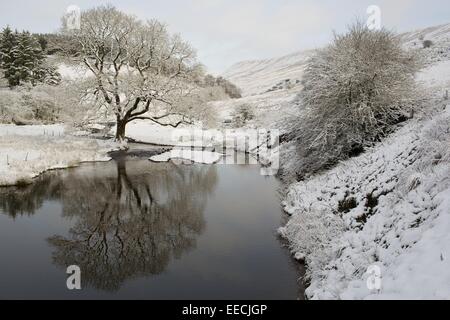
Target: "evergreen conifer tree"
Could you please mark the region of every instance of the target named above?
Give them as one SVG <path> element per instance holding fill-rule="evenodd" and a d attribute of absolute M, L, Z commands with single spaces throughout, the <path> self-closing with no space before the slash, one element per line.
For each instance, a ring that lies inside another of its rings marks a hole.
<path fill-rule="evenodd" d="M 17 31 L 13 33 L 9 27 L 6 27 L 3 32 L 0 43 L 0 67 L 3 69 L 5 78 L 7 79 L 10 86 L 13 87 L 25 82 L 31 82 L 34 86 L 37 81 L 41 81 L 45 73 L 42 68 L 42 64 L 44 60 L 44 56 L 40 43 L 28 32 L 17 33 Z"/>
<path fill-rule="evenodd" d="M 3 31 L 0 40 L 0 68 L 3 69 L 5 78 L 7 79 L 10 86 L 13 86 L 19 84 L 15 80 L 14 61 L 15 59 L 14 54 L 14 50 L 17 45 L 17 32 L 13 32 L 8 26 Z"/>
<path fill-rule="evenodd" d="M 35 38 L 28 32 L 23 32 L 19 34 L 17 41 L 17 45 L 13 51 L 14 61 L 14 68 L 16 76 L 16 80 L 18 77 L 19 84 L 22 82 L 31 82 L 34 86 L 37 81 L 40 81 L 42 76 L 42 72 L 41 68 L 44 57 L 41 46 Z"/>

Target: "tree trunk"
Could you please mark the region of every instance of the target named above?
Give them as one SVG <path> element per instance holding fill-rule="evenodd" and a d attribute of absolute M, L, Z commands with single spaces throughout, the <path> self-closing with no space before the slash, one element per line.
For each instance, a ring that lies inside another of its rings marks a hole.
<path fill-rule="evenodd" d="M 121 142 L 125 140 L 126 125 L 127 123 L 126 119 L 122 119 L 119 117 L 117 117 L 116 130 L 116 135 L 115 140 L 119 142 Z"/>

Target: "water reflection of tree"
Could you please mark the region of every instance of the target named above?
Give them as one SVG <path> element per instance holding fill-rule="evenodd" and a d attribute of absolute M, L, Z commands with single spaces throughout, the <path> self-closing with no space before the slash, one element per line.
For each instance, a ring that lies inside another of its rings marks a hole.
<path fill-rule="evenodd" d="M 212 191 L 217 179 L 215 168 L 203 166 L 195 167 L 172 167 L 153 166 L 151 171 L 138 171 L 132 174 L 127 173 L 126 162 L 118 161 L 117 166 L 117 177 L 108 179 L 102 178 L 68 179 L 63 194 L 64 214 L 79 217 L 68 238 L 56 236 L 48 240 L 56 249 L 53 256 L 55 263 L 64 267 L 73 264 L 79 265 L 83 273 L 83 281 L 101 289 L 110 290 L 118 289 L 123 281 L 130 278 L 160 273 L 166 268 L 172 257 L 178 258 L 181 253 L 193 247 L 197 236 L 201 233 L 205 225 L 203 214 L 208 193 Z"/>
<path fill-rule="evenodd" d="M 14 218 L 21 215 L 33 215 L 38 209 L 42 207 L 44 201 L 59 198 L 59 193 L 60 181 L 56 172 L 48 172 L 48 173 L 37 178 L 34 183 L 17 187 L 0 187 L 0 211 Z"/>
<path fill-rule="evenodd" d="M 80 170 L 73 170 L 59 176 L 59 183 L 53 178 L 52 189 L 48 184 L 41 184 L 42 188 L 39 193 L 27 192 L 28 196 L 38 195 L 39 201 L 45 198 L 45 188 L 47 196 L 56 194 L 62 203 L 64 216 L 72 218 L 75 222 L 67 237 L 56 235 L 47 240 L 55 249 L 53 256 L 54 263 L 64 268 L 73 264 L 81 267 L 83 284 L 106 290 L 117 290 L 126 279 L 161 273 L 167 266 L 172 258 L 179 258 L 184 251 L 194 248 L 197 236 L 203 231 L 205 223 L 203 215 L 208 195 L 212 192 L 217 181 L 216 167 L 212 166 L 176 166 L 172 164 L 152 164 L 146 161 L 117 161 L 117 167 L 110 167 L 115 171 L 109 170 L 98 172 L 94 166 L 91 171 L 80 175 Z M 54 190 L 57 183 L 59 192 Z"/>

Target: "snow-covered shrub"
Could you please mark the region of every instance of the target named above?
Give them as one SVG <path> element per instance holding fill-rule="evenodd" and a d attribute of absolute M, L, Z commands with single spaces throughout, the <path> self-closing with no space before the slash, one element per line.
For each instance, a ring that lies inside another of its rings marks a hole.
<path fill-rule="evenodd" d="M 423 43 L 423 48 L 430 48 L 433 44 L 434 43 L 430 40 L 424 40 Z"/>
<path fill-rule="evenodd" d="M 24 104 L 23 106 L 22 95 L 19 91 L 15 90 L 3 89 L 0 93 L 0 123 L 12 123 L 17 121 L 22 122 L 32 121 L 34 116 L 32 111 L 30 107 Z"/>
<path fill-rule="evenodd" d="M 248 104 L 243 104 L 239 106 L 238 106 L 234 112 L 232 116 L 232 122 L 234 126 L 238 128 L 242 127 L 255 118 L 255 115 L 252 106 Z"/>
<path fill-rule="evenodd" d="M 45 87 L 40 87 L 36 90 L 33 89 L 28 91 L 28 90 L 23 91 L 22 96 L 22 105 L 29 107 L 33 113 L 33 118 L 39 122 L 48 123 L 54 122 L 57 120 L 59 112 L 59 107 L 55 98 L 47 92 Z"/>
<path fill-rule="evenodd" d="M 309 280 L 318 277 L 322 271 L 331 260 L 337 256 L 337 252 L 333 251 L 332 243 L 336 241 L 341 236 L 344 231 L 345 226 L 342 219 L 338 216 L 333 214 L 328 208 L 309 208 L 302 212 L 288 227 L 279 229 L 280 236 L 291 240 L 290 248 L 295 254 L 295 258 L 302 261 L 305 261 L 308 266 L 305 280 Z"/>
<path fill-rule="evenodd" d="M 222 77 L 217 77 L 217 78 L 209 74 L 207 74 L 202 78 L 197 80 L 196 82 L 202 87 L 219 87 L 223 89 L 227 96 L 233 99 L 241 98 L 242 97 L 242 93 L 240 88 L 239 88 L 234 84 L 228 80 Z"/>
<path fill-rule="evenodd" d="M 1 90 L 0 97 L 0 123 L 32 124 L 47 123 L 52 123 L 62 121 L 74 120 L 82 116 L 82 112 L 78 106 L 80 101 L 81 93 L 74 89 L 73 85 L 67 84 L 57 86 L 42 84 L 33 87 L 31 85 L 18 88 L 12 90 L 8 89 Z"/>
<path fill-rule="evenodd" d="M 187 113 L 196 114 L 196 120 L 202 122 L 205 127 L 214 127 L 217 122 L 217 117 L 216 113 L 214 109 L 210 107 L 209 102 L 221 100 L 225 100 L 229 98 L 225 92 L 223 88 L 217 86 L 215 87 L 201 87 L 197 88 L 188 96 L 182 98 L 177 102 L 179 110 L 183 110 Z"/>
<path fill-rule="evenodd" d="M 408 117 L 414 101 L 414 76 L 419 68 L 419 62 L 414 54 L 403 49 L 399 40 L 394 34 L 386 30 L 369 30 L 364 24 L 356 22 L 345 35 L 336 35 L 332 44 L 316 53 L 310 60 L 304 74 L 304 88 L 298 97 L 302 115 L 295 120 L 289 136 L 297 143 L 295 171 L 300 177 L 334 165 L 341 160 L 361 153 L 365 147 L 372 145 L 393 129 L 395 124 Z"/>
<path fill-rule="evenodd" d="M 44 68 L 43 68 L 39 71 L 41 72 L 40 76 L 40 80 L 44 83 L 48 85 L 58 85 L 62 82 L 62 78 L 61 74 L 57 71 L 55 67 L 49 66 Z"/>

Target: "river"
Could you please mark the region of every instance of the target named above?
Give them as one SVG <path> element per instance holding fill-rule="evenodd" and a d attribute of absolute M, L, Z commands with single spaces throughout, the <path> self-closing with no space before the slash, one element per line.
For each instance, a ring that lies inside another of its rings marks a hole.
<path fill-rule="evenodd" d="M 0 299 L 258 299 L 302 299 L 303 293 L 300 278 L 302 269 L 293 259 L 275 232 L 284 220 L 278 194 L 279 183 L 275 178 L 262 176 L 258 165 L 178 165 L 171 163 L 152 163 L 143 157 L 120 157 L 110 162 L 84 164 L 79 167 L 43 173 L 29 186 L 0 188 Z M 66 284 L 67 276 L 66 267 L 77 264 L 81 270 L 81 290 L 68 290 Z"/>

